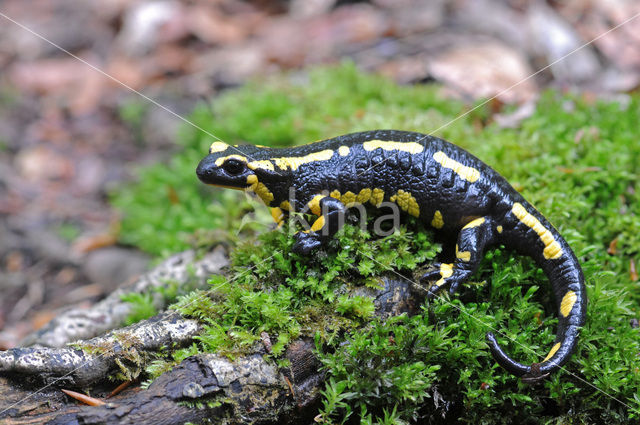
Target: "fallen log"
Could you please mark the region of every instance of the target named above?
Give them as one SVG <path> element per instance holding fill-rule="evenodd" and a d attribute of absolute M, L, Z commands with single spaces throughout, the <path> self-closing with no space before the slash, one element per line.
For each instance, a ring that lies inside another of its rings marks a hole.
<path fill-rule="evenodd" d="M 0 419 L 8 424 L 38 423 L 55 424 L 67 423 L 100 424 L 108 423 L 165 424 L 197 423 L 207 418 L 217 423 L 232 424 L 259 423 L 298 423 L 311 421 L 317 412 L 319 393 L 323 389 L 324 376 L 314 352 L 315 346 L 309 338 L 303 338 L 290 343 L 285 355 L 291 366 L 279 369 L 274 362 L 266 357 L 267 351 L 264 345 L 256 344 L 253 353 L 232 360 L 215 354 L 201 354 L 187 358 L 176 367 L 157 378 L 147 389 L 132 388 L 108 400 L 101 406 L 80 406 L 55 389 L 61 385 L 78 386 L 91 391 L 92 396 L 99 397 L 108 393 L 105 384 L 106 377 L 125 362 L 130 362 L 131 348 L 143 359 L 145 352 L 156 350 L 169 343 L 187 343 L 198 331 L 197 323 L 170 311 L 154 318 L 88 341 L 76 343 L 76 347 L 85 347 L 84 351 L 73 348 L 48 349 L 46 353 L 37 348 L 18 348 L 0 354 L 0 374 L 14 379 L 0 379 Z M 384 277 L 382 289 L 356 288 L 351 295 L 366 295 L 374 299 L 375 315 L 383 319 L 405 313 L 416 313 L 424 298 L 424 291 L 415 291 L 407 280 Z M 87 352 L 86 346 L 110 346 L 109 354 Z M 130 345 L 124 347 L 122 335 L 130 335 Z M 34 382 L 47 382 L 43 391 Z M 12 397 L 2 397 L 14 393 Z"/>

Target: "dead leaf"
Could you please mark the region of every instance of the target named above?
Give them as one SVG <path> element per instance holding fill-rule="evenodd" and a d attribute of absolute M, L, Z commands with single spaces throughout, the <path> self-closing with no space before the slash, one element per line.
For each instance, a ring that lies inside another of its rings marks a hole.
<path fill-rule="evenodd" d="M 581 11 L 581 19 L 577 21 L 575 25 L 585 39 L 590 40 L 600 37 L 593 42 L 600 52 L 620 70 L 635 70 L 636 75 L 640 67 L 640 16 L 601 37 L 600 36 L 611 29 L 640 13 L 640 2 L 633 0 L 595 0 Z"/>
<path fill-rule="evenodd" d="M 579 83 L 594 79 L 601 72 L 601 67 L 592 46 L 586 44 L 586 40 L 581 37 L 573 27 L 545 2 L 537 1 L 531 3 L 527 14 L 529 21 L 529 36 L 539 55 L 543 57 L 546 65 L 550 65 L 550 69 L 555 78 L 561 82 Z"/>
<path fill-rule="evenodd" d="M 187 10 L 186 14 L 187 26 L 192 33 L 202 41 L 212 44 L 233 44 L 238 43 L 246 39 L 252 29 L 241 19 L 245 16 L 232 16 L 224 15 L 214 8 L 206 7 L 201 4 L 197 4 Z"/>
<path fill-rule="evenodd" d="M 90 251 L 105 247 L 114 245 L 117 240 L 113 233 L 105 233 L 78 238 L 73 244 L 72 250 L 79 253 L 86 253 Z"/>
<path fill-rule="evenodd" d="M 15 158 L 15 162 L 19 173 L 26 179 L 33 181 L 49 181 L 58 180 L 67 181 L 71 179 L 74 173 L 74 166 L 69 157 L 61 154 L 46 146 L 42 145 L 21 150 Z"/>
<path fill-rule="evenodd" d="M 455 47 L 448 51 L 436 57 L 429 65 L 429 69 L 432 76 L 445 84 L 451 89 L 473 99 L 489 98 L 497 96 L 499 100 L 507 104 L 533 101 L 537 95 L 537 87 L 532 79 L 525 80 L 532 74 L 532 70 L 527 63 L 525 58 L 518 52 L 508 46 L 498 42 L 491 42 L 482 44 Z"/>

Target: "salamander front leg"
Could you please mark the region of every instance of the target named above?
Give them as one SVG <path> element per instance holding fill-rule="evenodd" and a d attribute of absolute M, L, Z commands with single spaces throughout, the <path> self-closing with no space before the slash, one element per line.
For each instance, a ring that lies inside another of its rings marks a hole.
<path fill-rule="evenodd" d="M 455 293 L 461 283 L 465 282 L 477 269 L 483 257 L 486 246 L 494 240 L 493 225 L 491 218 L 481 217 L 470 222 L 463 227 L 459 234 L 456 246 L 456 258 L 454 262 L 449 264 L 435 263 L 436 268 L 426 273 L 421 277 L 420 281 L 436 281 L 429 289 L 427 296 L 432 298 L 443 288 L 448 286 L 450 294 Z"/>
<path fill-rule="evenodd" d="M 309 202 L 309 207 L 312 213 L 318 216 L 318 217 L 311 226 L 310 230 L 298 232 L 294 235 L 296 241 L 293 247 L 293 251 L 300 254 L 307 254 L 322 245 L 325 241 L 329 239 L 341 228 L 344 223 L 344 216 L 346 208 L 342 202 L 337 199 L 328 196 L 318 195 Z"/>

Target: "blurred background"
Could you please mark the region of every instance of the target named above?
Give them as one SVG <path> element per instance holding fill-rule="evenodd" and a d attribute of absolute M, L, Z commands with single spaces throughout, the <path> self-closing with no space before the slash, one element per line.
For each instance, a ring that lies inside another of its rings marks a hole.
<path fill-rule="evenodd" d="M 241 85 L 249 79 L 286 71 L 304 74 L 308 67 L 350 60 L 360 69 L 386 76 L 402 84 L 440 83 L 443 96 L 455 97 L 469 104 L 490 98 L 494 118 L 501 126 L 514 126 L 532 110 L 541 91 L 550 87 L 597 99 L 624 99 L 640 85 L 640 17 L 640 2 L 633 0 L 579 0 L 567 1 L 501 0 L 378 0 L 364 1 L 314 0 L 269 1 L 75 0 L 0 0 L 0 277 L 0 350 L 15 346 L 25 334 L 45 324 L 64 304 L 91 303 L 148 267 L 149 256 L 118 243 L 120 217 L 107 201 L 110 188 L 133 180 L 136 166 L 169 160 L 175 148 L 175 134 L 186 123 L 132 90 L 136 90 L 182 117 L 189 114 L 197 104 L 207 102 L 226 89 Z M 510 114 L 503 114 L 503 105 L 515 105 Z M 89 62 L 112 78 L 87 66 Z M 601 37 L 606 31 L 622 24 L 619 28 Z"/>

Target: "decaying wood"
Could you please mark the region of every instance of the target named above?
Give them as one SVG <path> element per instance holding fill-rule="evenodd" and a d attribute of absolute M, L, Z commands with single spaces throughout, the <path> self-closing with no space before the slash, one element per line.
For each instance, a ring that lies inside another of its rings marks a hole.
<path fill-rule="evenodd" d="M 45 348 L 31 347 L 11 349 L 0 353 L 0 374 L 20 376 L 24 379 L 29 376 L 35 381 L 62 386 L 86 387 L 99 382 L 121 369 L 121 365 L 140 369 L 145 353 L 156 352 L 163 347 L 172 346 L 182 346 L 190 342 L 201 329 L 200 324 L 194 320 L 185 319 L 175 311 L 167 311 L 152 318 L 112 332 L 104 336 L 78 342 L 73 346 L 62 348 Z"/>
<path fill-rule="evenodd" d="M 96 337 L 121 326 L 130 313 L 132 308 L 130 303 L 122 301 L 122 295 L 129 293 L 144 293 L 172 282 L 182 286 L 191 281 L 194 287 L 206 287 L 206 281 L 212 274 L 219 273 L 221 268 L 227 265 L 228 261 L 221 246 L 197 259 L 195 252 L 191 250 L 177 254 L 169 258 L 156 267 L 150 272 L 143 275 L 130 284 L 122 286 L 89 309 L 83 308 L 72 308 L 59 315 L 38 331 L 28 336 L 22 341 L 21 346 L 52 347 L 62 347 L 71 342 Z M 159 309 L 164 308 L 164 300 L 159 291 L 154 300 L 154 305 Z"/>
<path fill-rule="evenodd" d="M 181 364 L 159 377 L 146 389 L 130 388 L 112 398 L 105 398 L 112 388 L 104 388 L 105 377 L 118 369 L 118 362 L 130 361 L 131 350 L 144 359 L 144 353 L 174 344 L 187 344 L 200 329 L 198 324 L 170 311 L 138 324 L 112 332 L 105 336 L 78 343 L 77 347 L 108 347 L 108 355 L 89 354 L 75 348 L 20 348 L 0 353 L 0 374 L 12 379 L 0 378 L 0 422 L 11 424 L 26 423 L 41 423 L 56 424 L 67 423 L 100 424 L 109 423 L 162 424 L 197 423 L 209 417 L 214 423 L 233 424 L 258 423 L 310 423 L 317 412 L 320 391 L 323 387 L 324 377 L 313 351 L 315 347 L 311 339 L 301 339 L 291 343 L 286 353 L 290 366 L 283 370 L 266 357 L 267 351 L 263 343 L 256 343 L 252 354 L 232 360 L 213 354 L 202 354 L 185 359 Z M 374 299 L 377 317 L 385 318 L 407 312 L 414 313 L 423 301 L 424 294 L 413 291 L 409 281 L 393 278 L 383 278 L 384 288 L 377 290 L 362 288 L 355 290 L 351 295 L 367 295 Z M 104 400 L 107 404 L 100 406 L 79 406 L 77 402 L 62 395 L 58 387 L 73 388 L 88 390 L 91 396 Z M 25 381 L 27 375 L 49 384 L 44 391 L 38 392 L 32 381 Z M 3 394 L 14 394 L 5 399 Z M 27 388 L 19 387 L 26 382 Z"/>

